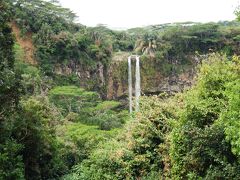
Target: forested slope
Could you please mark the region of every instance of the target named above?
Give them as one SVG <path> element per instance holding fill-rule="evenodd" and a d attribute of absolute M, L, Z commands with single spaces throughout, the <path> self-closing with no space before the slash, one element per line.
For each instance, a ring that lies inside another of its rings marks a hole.
<path fill-rule="evenodd" d="M 12 22 L 20 28 L 23 38 L 31 34 L 32 36 L 35 49 L 34 58 L 37 62 L 42 72 L 53 79 L 59 85 L 69 85 L 74 84 L 90 90 L 98 91 L 102 97 L 112 99 L 117 99 L 125 96 L 127 92 L 126 79 L 127 73 L 126 56 L 121 56 L 121 54 L 136 54 L 143 55 L 141 67 L 142 91 L 147 94 L 169 91 L 177 92 L 187 88 L 192 85 L 196 65 L 203 59 L 202 56 L 212 52 L 220 52 L 225 53 L 230 56 L 239 53 L 239 37 L 240 27 L 238 22 L 225 22 L 201 24 L 192 22 L 167 24 L 150 26 L 143 28 L 136 28 L 125 31 L 113 31 L 101 25 L 91 28 L 80 24 L 74 23 L 77 16 L 68 9 L 63 8 L 56 3 L 52 3 L 40 0 L 24 1 L 14 0 L 11 7 L 13 14 Z M 113 60 L 120 56 L 126 60 L 120 63 Z M 113 67 L 118 67 L 112 71 Z"/>

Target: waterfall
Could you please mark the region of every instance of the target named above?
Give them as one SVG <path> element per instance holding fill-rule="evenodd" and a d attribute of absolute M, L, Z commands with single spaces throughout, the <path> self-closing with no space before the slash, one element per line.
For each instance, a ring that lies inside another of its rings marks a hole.
<path fill-rule="evenodd" d="M 136 60 L 136 68 L 135 73 L 136 71 L 135 76 L 136 76 L 135 83 L 135 111 L 138 112 L 139 110 L 139 99 L 141 94 L 140 83 L 140 61 L 139 56 L 135 56 Z M 132 108 L 133 104 L 132 99 L 132 76 L 131 61 L 131 57 L 133 56 L 129 56 L 128 59 L 128 81 L 129 97 L 129 112 L 132 113 Z"/>
<path fill-rule="evenodd" d="M 141 91 L 140 86 L 140 65 L 139 56 L 136 56 L 136 74 L 135 89 L 135 94 L 136 102 L 136 106 L 135 110 L 136 112 L 139 111 L 139 99 Z"/>
<path fill-rule="evenodd" d="M 129 93 L 129 112 L 132 113 L 132 78 L 131 63 L 131 57 L 128 57 L 128 79 Z"/>

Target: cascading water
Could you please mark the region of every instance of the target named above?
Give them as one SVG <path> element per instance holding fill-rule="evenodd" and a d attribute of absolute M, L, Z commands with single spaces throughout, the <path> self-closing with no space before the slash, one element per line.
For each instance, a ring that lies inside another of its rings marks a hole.
<path fill-rule="evenodd" d="M 128 79 L 129 93 L 129 112 L 132 113 L 132 78 L 131 63 L 131 57 L 128 57 Z"/>
<path fill-rule="evenodd" d="M 140 91 L 141 91 L 140 86 L 140 65 L 139 56 L 136 56 L 136 74 L 135 89 L 135 94 L 136 102 L 136 106 L 135 110 L 136 112 L 139 111 L 139 105 Z"/>
<path fill-rule="evenodd" d="M 139 56 L 135 56 L 136 58 L 136 68 L 135 72 L 136 70 L 135 77 L 136 75 L 135 86 L 135 110 L 136 112 L 139 111 L 139 99 L 141 94 L 140 83 L 140 61 Z M 132 76 L 131 61 L 131 57 L 133 56 L 129 56 L 128 59 L 128 78 L 129 94 L 129 112 L 132 113 L 132 104 L 133 106 L 132 99 Z"/>

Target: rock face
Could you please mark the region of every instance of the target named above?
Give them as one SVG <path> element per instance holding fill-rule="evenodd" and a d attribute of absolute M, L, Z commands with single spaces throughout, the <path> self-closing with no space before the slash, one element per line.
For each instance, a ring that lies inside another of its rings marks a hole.
<path fill-rule="evenodd" d="M 157 60 L 149 59 L 143 58 L 145 59 L 140 60 L 141 64 L 141 90 L 142 94 L 158 94 L 162 92 L 172 93 L 176 92 L 180 92 L 191 87 L 194 81 L 196 63 L 183 65 L 177 64 L 164 64 L 167 62 L 158 62 Z M 110 67 L 108 72 L 107 93 L 107 99 L 117 99 L 128 95 L 127 64 L 127 59 L 124 61 L 113 61 Z M 132 64 L 133 83 L 135 83 L 135 61 Z M 135 87 L 133 84 L 133 88 Z"/>
<path fill-rule="evenodd" d="M 95 67 L 88 68 L 90 67 L 86 67 L 80 64 L 78 64 L 74 61 L 69 61 L 69 63 L 67 64 L 56 64 L 54 70 L 55 74 L 67 76 L 76 75 L 79 79 L 80 86 L 86 88 L 84 89 L 90 90 L 97 91 L 104 97 L 106 96 L 104 92 L 106 82 L 105 77 L 106 79 L 106 73 L 107 71 L 103 64 L 100 62 L 98 62 L 95 66 Z"/>
<path fill-rule="evenodd" d="M 113 59 L 110 65 L 106 67 L 99 61 L 94 68 L 89 69 L 77 64 L 75 64 L 72 60 L 68 65 L 58 64 L 55 67 L 55 74 L 68 75 L 74 74 L 77 75 L 80 80 L 80 86 L 81 86 L 89 90 L 99 91 L 103 98 L 110 99 L 120 99 L 128 96 L 128 71 L 127 56 L 130 55 L 126 53 L 122 55 L 117 54 Z M 195 70 L 196 66 L 200 60 L 194 56 L 188 56 L 185 58 L 189 60 L 184 64 L 179 64 L 180 61 L 176 60 L 158 60 L 145 57 L 140 57 L 141 79 L 141 90 L 142 94 L 158 94 L 162 92 L 172 93 L 175 92 L 180 92 L 191 87 L 194 82 Z M 132 64 L 133 83 L 134 85 L 135 81 L 135 61 L 133 61 Z M 133 93 L 135 86 L 133 85 Z"/>
<path fill-rule="evenodd" d="M 67 76 L 71 76 L 74 75 L 78 77 L 80 86 L 88 90 L 98 91 L 103 98 L 108 99 L 119 99 L 128 96 L 128 65 L 127 60 L 130 53 L 128 52 L 118 52 L 113 55 L 111 63 L 107 68 L 101 62 L 97 62 L 94 67 L 88 67 L 75 63 L 77 61 L 69 60 L 67 64 L 56 64 L 54 70 L 55 74 Z M 170 93 L 175 92 L 179 92 L 192 86 L 193 82 L 194 82 L 195 70 L 196 65 L 202 61 L 200 60 L 207 56 L 199 57 L 188 55 L 186 55 L 184 64 L 182 59 L 173 59 L 167 60 L 161 59 L 159 60 L 155 58 L 143 56 L 140 58 L 141 78 L 141 90 L 142 94 L 158 94 L 162 92 L 166 92 Z M 27 34 L 25 38 L 21 37 L 19 28 L 17 27 L 16 23 L 12 22 L 11 25 L 17 41 L 24 51 L 24 58 L 26 62 L 33 65 L 37 65 L 37 62 L 34 57 L 35 48 L 32 41 L 31 34 Z M 133 83 L 135 83 L 135 64 L 133 61 L 132 65 Z M 133 85 L 133 93 L 135 86 Z"/>

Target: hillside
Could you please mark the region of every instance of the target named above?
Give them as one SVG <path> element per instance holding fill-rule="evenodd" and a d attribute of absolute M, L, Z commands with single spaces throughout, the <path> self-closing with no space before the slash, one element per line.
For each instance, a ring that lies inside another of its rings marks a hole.
<path fill-rule="evenodd" d="M 20 1 L 14 7 L 16 23 L 13 29 L 19 43 L 25 51 L 26 61 L 31 61 L 32 64 L 39 64 L 41 71 L 47 76 L 53 78 L 57 85 L 70 85 L 74 84 L 89 90 L 98 91 L 103 98 L 114 99 L 118 99 L 127 95 L 127 63 L 127 54 L 137 54 L 141 55 L 141 66 L 142 92 L 145 94 L 156 94 L 162 92 L 179 92 L 189 88 L 193 82 L 196 64 L 199 64 L 202 58 L 209 53 L 216 52 L 226 53 L 229 56 L 239 53 L 239 40 L 240 24 L 237 22 L 224 22 L 203 24 L 191 22 L 156 25 L 143 28 L 136 28 L 125 31 L 114 31 L 101 26 L 90 28 L 77 24 L 73 24 L 74 15 L 68 10 L 56 5 L 52 5 L 46 2 L 39 10 L 38 5 L 41 1 L 35 0 L 28 4 Z M 25 35 L 25 42 L 19 36 L 20 31 L 16 31 L 18 26 Z M 39 20 L 31 19 L 32 10 L 34 10 L 34 16 Z M 62 14 L 54 18 L 54 14 Z M 29 40 L 31 33 L 33 40 Z"/>

